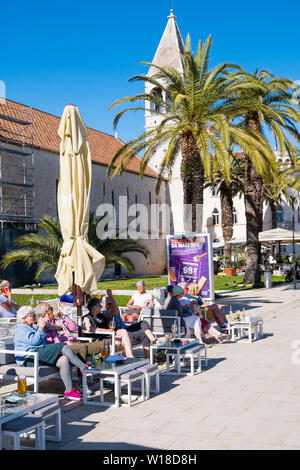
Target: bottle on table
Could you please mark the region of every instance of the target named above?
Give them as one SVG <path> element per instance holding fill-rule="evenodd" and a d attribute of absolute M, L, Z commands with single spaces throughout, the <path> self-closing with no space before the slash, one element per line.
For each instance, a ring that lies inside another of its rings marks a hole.
<path fill-rule="evenodd" d="M 96 361 L 95 354 L 93 351 L 91 358 L 91 366 L 92 368 L 96 368 L 96 363 L 97 365 Z"/>

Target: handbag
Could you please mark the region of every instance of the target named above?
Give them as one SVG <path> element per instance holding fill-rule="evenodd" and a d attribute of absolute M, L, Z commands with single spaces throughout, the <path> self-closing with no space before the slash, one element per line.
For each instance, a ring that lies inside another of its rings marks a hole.
<path fill-rule="evenodd" d="M 78 332 L 79 327 L 78 326 L 72 319 L 67 316 L 61 322 L 65 327 L 68 331 L 73 333 Z"/>

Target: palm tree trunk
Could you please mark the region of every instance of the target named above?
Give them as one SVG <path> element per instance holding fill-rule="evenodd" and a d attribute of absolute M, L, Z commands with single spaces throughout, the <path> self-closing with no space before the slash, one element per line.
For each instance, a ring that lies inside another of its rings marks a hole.
<path fill-rule="evenodd" d="M 222 183 L 220 189 L 221 211 L 221 217 L 222 231 L 224 242 L 224 256 L 231 258 L 231 245 L 229 242 L 231 241 L 233 233 L 233 208 L 232 189 L 232 185 L 226 185 L 226 183 Z"/>
<path fill-rule="evenodd" d="M 259 283 L 261 279 L 260 265 L 261 259 L 261 246 L 259 242 L 259 232 L 262 231 L 263 223 L 263 181 L 261 175 L 258 174 L 250 158 L 246 154 L 245 159 L 245 202 L 246 230 L 247 263 L 245 275 L 244 279 L 246 283 L 255 284 Z M 255 133 L 261 133 L 261 127 L 257 113 L 252 113 L 246 116 L 246 128 Z"/>
<path fill-rule="evenodd" d="M 192 233 L 202 228 L 203 202 L 204 180 L 204 169 L 201 160 L 196 142 L 192 134 L 190 134 L 184 137 L 181 148 L 182 153 L 181 172 L 181 177 L 183 185 L 185 211 L 184 216 L 184 226 L 186 232 L 192 229 Z"/>
<path fill-rule="evenodd" d="M 269 204 L 271 211 L 272 229 L 276 229 L 277 227 L 277 205 L 275 201 L 270 200 L 269 203 Z"/>

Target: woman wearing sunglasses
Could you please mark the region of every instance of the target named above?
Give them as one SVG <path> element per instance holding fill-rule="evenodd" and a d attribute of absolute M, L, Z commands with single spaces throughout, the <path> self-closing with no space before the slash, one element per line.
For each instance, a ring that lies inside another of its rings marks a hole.
<path fill-rule="evenodd" d="M 0 318 L 15 318 L 17 314 L 17 312 L 20 307 L 13 299 L 11 295 L 11 285 L 9 281 L 5 280 L 4 280 L 0 282 Z"/>

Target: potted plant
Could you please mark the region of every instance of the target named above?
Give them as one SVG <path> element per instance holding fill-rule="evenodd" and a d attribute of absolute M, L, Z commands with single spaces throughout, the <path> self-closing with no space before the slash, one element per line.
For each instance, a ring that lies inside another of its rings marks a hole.
<path fill-rule="evenodd" d="M 241 260 L 238 260 L 236 266 L 236 274 L 241 273 L 242 273 L 242 268 L 243 264 Z"/>
<path fill-rule="evenodd" d="M 228 276 L 233 276 L 234 274 L 234 263 L 229 257 L 225 257 L 224 264 L 224 271 L 227 277 Z"/>

